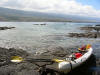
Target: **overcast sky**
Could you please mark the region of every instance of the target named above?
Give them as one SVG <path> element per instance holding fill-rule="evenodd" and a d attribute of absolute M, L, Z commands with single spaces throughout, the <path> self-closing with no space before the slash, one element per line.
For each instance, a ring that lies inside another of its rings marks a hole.
<path fill-rule="evenodd" d="M 67 14 L 67 15 L 71 14 L 69 15 L 78 15 L 90 17 L 95 17 L 100 18 L 100 0 L 0 0 L 0 7 L 5 7 L 10 8 L 23 10 L 34 11 L 44 12 L 55 13 Z"/>

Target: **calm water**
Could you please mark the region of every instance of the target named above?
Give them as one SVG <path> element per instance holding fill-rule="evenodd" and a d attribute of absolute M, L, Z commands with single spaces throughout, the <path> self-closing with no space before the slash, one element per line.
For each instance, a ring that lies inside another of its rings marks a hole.
<path fill-rule="evenodd" d="M 15 29 L 7 30 L 0 31 L 0 46 L 3 47 L 9 48 L 13 47 L 16 48 L 20 48 L 26 50 L 30 52 L 34 52 L 35 51 L 39 49 L 37 48 L 46 48 L 48 46 L 55 45 L 65 47 L 73 46 L 74 45 L 78 45 L 90 43 L 94 43 L 100 41 L 99 39 L 86 39 L 80 38 L 80 39 L 75 38 L 71 38 L 67 37 L 68 33 L 71 32 L 82 32 L 79 29 L 80 26 L 89 25 L 90 25 L 89 23 L 74 23 L 58 22 L 44 22 L 48 25 L 33 25 L 36 24 L 44 24 L 41 22 L 0 22 L 0 26 L 12 26 L 16 27 Z M 91 22 L 91 26 L 92 25 L 95 25 L 93 24 Z"/>
<path fill-rule="evenodd" d="M 79 27 L 89 25 L 95 25 L 95 23 L 74 23 L 58 22 L 0 22 L 0 26 L 12 26 L 16 27 L 16 28 L 9 30 L 4 30 L 0 31 L 0 47 L 13 48 L 11 47 L 23 49 L 29 52 L 33 52 L 39 50 L 43 48 L 47 48 L 49 46 L 54 46 L 69 47 L 74 46 L 81 45 L 89 43 L 93 45 L 94 51 L 94 55 L 96 59 L 99 59 L 100 57 L 100 41 L 99 37 L 98 39 L 88 38 L 90 39 L 86 38 L 71 38 L 67 37 L 68 33 L 71 32 L 84 32 L 80 30 L 79 31 Z M 88 69 L 92 69 L 90 70 L 93 71 L 97 72 L 99 67 L 94 66 Z M 46 25 L 33 25 L 36 24 L 44 24 L 42 23 L 46 23 Z M 88 73 L 87 75 L 89 75 Z M 96 75 L 95 73 L 94 75 Z"/>

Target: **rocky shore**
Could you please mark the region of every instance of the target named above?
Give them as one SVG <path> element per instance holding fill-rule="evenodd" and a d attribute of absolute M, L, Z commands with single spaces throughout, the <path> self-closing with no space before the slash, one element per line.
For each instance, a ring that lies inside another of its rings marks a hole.
<path fill-rule="evenodd" d="M 81 46 L 77 46 L 66 48 L 59 46 L 54 46 L 56 45 L 52 46 L 49 46 L 49 47 L 45 49 L 45 48 L 38 50 L 34 53 L 28 53 L 25 51 L 21 49 L 8 48 L 10 49 L 2 48 L 0 46 L 0 75 L 42 75 L 40 74 L 43 70 L 46 73 L 46 71 L 52 73 L 51 75 L 65 75 L 59 72 L 58 71 L 54 66 L 55 66 L 57 65 L 47 62 L 34 62 L 26 61 L 19 63 L 14 63 L 10 62 L 12 56 L 20 56 L 24 58 L 25 59 L 44 59 L 42 58 L 46 59 L 50 59 L 54 58 L 63 59 L 70 55 L 71 54 L 75 51 L 77 51 L 77 47 L 78 48 Z M 99 70 L 100 64 L 100 58 L 96 58 L 95 56 L 92 56 L 85 64 L 73 70 L 73 71 L 66 75 L 99 75 L 100 73 L 100 68 Z M 45 70 L 45 64 L 49 64 L 51 65 L 47 65 Z M 97 52 L 99 49 L 98 50 L 94 49 Z M 93 71 L 95 70 L 98 72 Z M 93 68 L 91 68 L 92 67 L 93 65 Z M 46 74 L 42 74 L 45 75 L 46 75 Z M 90 71 L 90 67 L 91 69 Z M 48 75 L 50 75 L 49 73 Z M 50 70 L 47 70 L 48 69 Z"/>
<path fill-rule="evenodd" d="M 62 59 L 64 58 L 69 54 L 71 54 L 67 52 L 69 51 L 67 51 L 63 48 L 59 46 L 60 47 L 55 46 L 57 47 L 49 47 L 48 50 L 42 53 L 40 52 L 42 51 L 38 51 L 35 53 L 34 54 L 28 53 L 26 51 L 19 49 L 9 48 L 11 49 L 1 48 L 0 46 L 0 75 L 38 75 L 42 75 L 42 74 L 40 74 L 40 70 L 42 72 L 40 68 L 42 68 L 43 72 L 46 73 L 46 72 L 44 72 L 47 68 L 47 72 L 48 72 L 53 73 L 50 75 L 54 74 L 55 75 L 60 75 L 62 74 L 56 71 L 58 70 L 54 68 L 56 67 L 52 67 L 56 64 L 44 66 L 47 64 L 53 64 L 50 62 L 38 62 L 26 61 L 19 63 L 13 63 L 10 61 L 12 56 L 20 56 L 24 58 L 25 59 L 32 59 L 30 58 L 35 59 L 44 59 L 42 58 L 47 59 L 58 58 Z M 72 47 L 74 48 L 68 48 L 68 50 L 76 49 L 76 47 Z M 43 74 L 43 75 L 44 75 L 46 74 Z"/>
<path fill-rule="evenodd" d="M 91 26 L 88 26 L 84 27 L 80 27 L 80 30 L 84 30 L 84 32 L 80 33 L 69 33 L 68 37 L 69 36 L 70 37 L 74 37 L 79 38 L 79 37 L 92 38 L 100 38 L 100 31 L 99 33 L 100 29 L 100 26 L 93 26 L 95 27 Z"/>
<path fill-rule="evenodd" d="M 100 38 L 100 33 L 92 32 L 87 32 L 89 33 L 85 32 L 87 33 L 69 33 L 69 37 L 74 37 L 79 38 L 79 37 L 92 38 Z"/>
<path fill-rule="evenodd" d="M 21 50 L 17 49 L 19 50 L 12 48 L 8 49 L 4 48 L 0 48 L 0 75 L 39 75 L 38 68 L 39 70 L 39 66 L 38 66 L 33 62 L 29 62 L 27 61 L 19 63 L 14 63 L 10 62 L 12 56 L 20 56 L 26 59 L 29 58 L 37 58 L 42 56 L 40 55 L 33 54 L 27 53 L 27 52 L 20 49 Z M 41 65 L 43 64 L 39 63 L 37 64 Z M 47 63 L 42 63 L 45 64 Z"/>
<path fill-rule="evenodd" d="M 64 50 L 64 48 L 63 48 L 59 46 L 60 47 L 49 47 L 48 50 L 42 53 L 38 53 L 41 51 L 38 51 L 35 53 L 34 54 L 28 53 L 25 51 L 21 49 L 17 49 L 11 48 L 10 49 L 2 48 L 0 46 L 0 75 L 65 75 L 59 72 L 58 71 L 54 66 L 55 66 L 57 65 L 50 63 L 52 62 L 37 62 L 29 61 L 25 61 L 18 63 L 13 63 L 10 61 L 12 56 L 20 56 L 24 58 L 25 59 L 47 59 L 58 58 L 62 59 L 66 57 L 70 54 L 72 54 L 67 51 L 73 50 L 74 51 L 78 48 L 76 47 L 71 47 L 66 49 L 68 50 Z M 93 71 L 90 72 L 89 69 L 91 66 L 95 67 L 96 65 L 96 64 L 100 65 L 100 61 L 99 59 L 97 60 L 95 58 L 95 56 L 92 57 L 85 63 L 81 66 L 75 69 L 70 73 L 67 75 L 81 75 L 79 74 L 84 75 L 93 75 L 93 73 Z M 99 74 L 94 74 L 94 75 L 98 75 Z M 97 61 L 97 63 L 95 62 Z M 83 71 L 83 74 L 82 73 Z"/>
<path fill-rule="evenodd" d="M 29 72 L 28 69 L 30 69 L 30 65 L 27 64 L 29 63 L 12 63 L 10 62 L 11 58 L 11 56 L 17 56 L 15 55 L 20 56 L 22 56 L 20 57 L 26 58 L 29 54 L 26 52 L 22 50 L 18 50 L 13 48 L 8 49 L 4 48 L 0 48 L 0 75 L 28 75 L 27 73 Z M 36 75 L 34 73 L 36 72 L 33 72 L 34 75 Z M 30 70 L 31 72 L 33 71 L 31 70 Z M 28 66 L 27 67 L 27 65 L 28 65 Z M 32 65 L 31 64 L 31 66 L 32 66 Z M 24 74 L 22 74 L 22 73 L 23 73 Z M 31 74 L 30 73 L 30 75 L 31 75 Z"/>

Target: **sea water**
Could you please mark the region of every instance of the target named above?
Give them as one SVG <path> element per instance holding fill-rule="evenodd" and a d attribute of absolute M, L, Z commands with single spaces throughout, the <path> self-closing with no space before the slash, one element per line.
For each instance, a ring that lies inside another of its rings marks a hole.
<path fill-rule="evenodd" d="M 48 46 L 54 45 L 58 46 L 67 47 L 72 46 L 85 44 L 89 43 L 91 44 L 97 42 L 99 42 L 100 40 L 98 39 L 79 38 L 75 38 L 67 37 L 68 33 L 79 32 L 84 32 L 80 30 L 80 27 L 88 25 L 95 25 L 95 23 L 77 23 L 61 22 L 0 22 L 0 27 L 4 26 L 11 27 L 17 27 L 13 29 L 4 30 L 0 30 L 0 47 L 11 48 L 17 48 L 27 50 L 25 51 L 33 52 L 41 48 L 44 48 Z M 40 25 L 42 24 L 47 24 L 45 25 Z"/>

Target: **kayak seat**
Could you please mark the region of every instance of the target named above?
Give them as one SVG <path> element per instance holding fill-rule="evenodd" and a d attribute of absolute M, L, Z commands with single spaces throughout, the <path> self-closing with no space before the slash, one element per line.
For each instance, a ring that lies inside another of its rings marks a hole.
<path fill-rule="evenodd" d="M 80 58 L 82 55 L 82 53 L 76 53 L 74 54 L 76 59 Z"/>
<path fill-rule="evenodd" d="M 83 54 L 78 52 L 76 53 L 75 53 L 66 58 L 66 60 L 70 61 L 74 61 L 76 59 L 80 58 Z"/>

